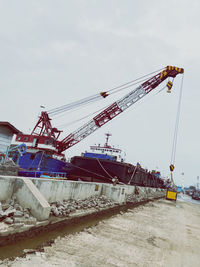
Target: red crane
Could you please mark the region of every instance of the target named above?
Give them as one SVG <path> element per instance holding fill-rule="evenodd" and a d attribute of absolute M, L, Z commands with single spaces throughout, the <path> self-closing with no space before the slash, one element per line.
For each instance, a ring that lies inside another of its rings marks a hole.
<path fill-rule="evenodd" d="M 139 86 L 123 97 L 109 106 L 93 118 L 88 122 L 76 130 L 60 141 L 57 139 L 60 135 L 61 131 L 56 128 L 52 127 L 51 122 L 49 115 L 46 111 L 42 112 L 38 121 L 31 134 L 31 135 L 18 134 L 15 141 L 22 142 L 32 144 L 32 147 L 36 147 L 40 144 L 47 145 L 51 145 L 54 149 L 54 153 L 61 155 L 64 151 L 73 146 L 101 127 L 131 106 L 142 98 L 154 89 L 164 81 L 168 78 L 175 78 L 179 74 L 184 73 L 184 69 L 172 66 L 168 66 L 163 70 L 155 75 L 144 82 Z M 168 81 L 166 85 L 169 93 L 170 92 L 173 84 L 172 81 Z M 101 92 L 100 95 L 105 98 L 108 95 L 107 92 Z"/>

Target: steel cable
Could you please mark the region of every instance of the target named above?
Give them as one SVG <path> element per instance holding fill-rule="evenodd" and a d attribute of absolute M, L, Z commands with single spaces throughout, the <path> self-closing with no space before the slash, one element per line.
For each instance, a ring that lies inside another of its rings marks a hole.
<path fill-rule="evenodd" d="M 155 71 L 141 77 L 131 81 L 123 84 L 121 85 L 105 91 L 110 92 L 120 88 L 122 88 L 127 85 L 130 84 L 135 83 L 135 84 L 139 83 L 141 79 L 145 80 L 147 79 L 142 79 L 149 76 L 157 72 L 164 70 L 166 68 L 162 68 L 160 69 Z M 134 82 L 139 81 L 136 83 Z M 127 88 L 126 86 L 124 89 Z M 132 86 L 131 84 L 130 86 Z"/>
<path fill-rule="evenodd" d="M 95 95 L 88 97 L 82 99 L 56 108 L 47 111 L 47 112 L 49 115 L 54 116 L 67 111 L 75 108 L 79 106 L 82 106 L 99 100 L 103 97 L 102 96 L 101 94 L 95 94 Z M 132 87 L 132 86 L 142 82 L 146 80 L 148 76 L 149 76 L 164 69 L 165 68 L 163 68 L 156 71 L 150 73 L 141 77 L 113 88 L 105 91 L 106 93 L 109 92 L 110 92 L 109 96 L 111 94 L 113 94 L 128 88 Z"/>
<path fill-rule="evenodd" d="M 181 82 L 181 86 L 180 91 L 178 105 L 176 118 L 175 125 L 173 141 L 171 157 L 171 164 L 175 165 L 175 161 L 176 151 L 177 143 L 178 129 L 180 118 L 181 103 L 183 90 L 183 82 L 184 74 L 183 74 Z"/>

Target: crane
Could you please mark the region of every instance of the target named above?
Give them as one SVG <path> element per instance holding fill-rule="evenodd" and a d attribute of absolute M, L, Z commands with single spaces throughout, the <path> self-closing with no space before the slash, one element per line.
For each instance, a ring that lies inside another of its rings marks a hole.
<path fill-rule="evenodd" d="M 184 73 L 184 69 L 173 66 L 168 66 L 161 71 L 145 81 L 135 89 L 130 92 L 106 108 L 86 123 L 76 130 L 68 135 L 63 139 L 59 141 L 58 139 L 62 131 L 61 131 L 54 127 L 52 127 L 51 120 L 49 113 L 45 111 L 41 112 L 39 119 L 32 132 L 30 135 L 21 134 L 17 134 L 16 141 L 21 142 L 32 144 L 33 147 L 37 147 L 39 143 L 40 144 L 47 145 L 51 145 L 54 149 L 54 153 L 61 156 L 63 152 L 81 141 L 101 127 L 123 112 L 138 101 L 148 94 L 168 78 L 175 78 L 179 74 Z M 166 85 L 168 89 L 169 94 L 173 85 L 173 80 L 171 81 L 169 80 Z M 108 96 L 108 92 L 101 92 L 100 96 L 104 98 Z"/>

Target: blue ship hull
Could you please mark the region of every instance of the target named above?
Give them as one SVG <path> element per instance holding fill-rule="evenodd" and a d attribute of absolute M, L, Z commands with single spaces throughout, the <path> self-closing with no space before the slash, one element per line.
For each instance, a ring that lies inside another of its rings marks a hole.
<path fill-rule="evenodd" d="M 19 172 L 20 177 L 21 176 L 32 177 L 39 177 L 42 175 L 61 176 L 62 178 L 63 174 L 66 178 L 68 170 L 71 170 L 71 164 L 67 162 L 60 160 L 52 158 L 51 155 L 47 154 L 42 151 L 38 151 L 37 153 L 33 153 L 27 152 L 19 158 L 17 162 L 21 169 Z"/>
<path fill-rule="evenodd" d="M 42 178 L 59 178 L 64 179 L 64 178 L 66 179 L 67 178 L 67 174 L 64 172 L 56 172 L 40 171 L 33 171 L 19 170 L 18 173 L 19 176 L 27 177 Z"/>

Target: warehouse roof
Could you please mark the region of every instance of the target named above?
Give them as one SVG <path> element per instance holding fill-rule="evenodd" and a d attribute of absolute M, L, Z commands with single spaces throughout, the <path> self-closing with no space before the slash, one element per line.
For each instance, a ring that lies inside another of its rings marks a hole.
<path fill-rule="evenodd" d="M 13 134 L 17 134 L 21 132 L 10 123 L 5 121 L 0 121 L 0 126 L 5 126 L 9 128 L 13 133 Z"/>

